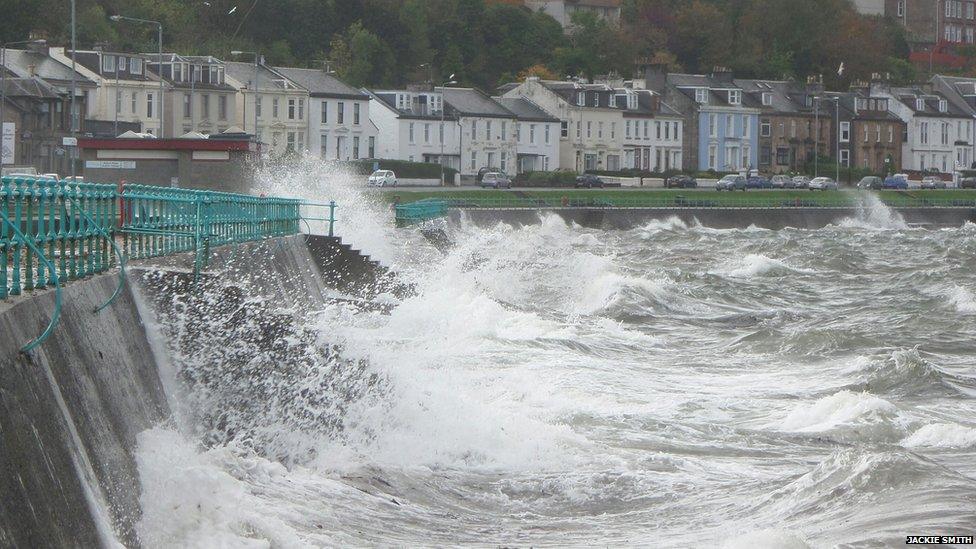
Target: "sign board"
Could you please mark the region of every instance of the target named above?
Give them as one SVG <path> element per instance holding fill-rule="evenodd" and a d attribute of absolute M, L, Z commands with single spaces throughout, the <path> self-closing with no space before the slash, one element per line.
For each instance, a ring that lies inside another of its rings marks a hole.
<path fill-rule="evenodd" d="M 75 147 L 79 144 L 77 138 L 73 137 L 63 137 L 62 141 L 62 145 L 66 147 Z"/>
<path fill-rule="evenodd" d="M 2 145 L 2 154 L 0 154 L 0 164 L 15 164 L 15 146 L 16 126 L 14 123 L 4 122 L 2 125 L 2 138 L 0 138 L 0 145 Z"/>
<path fill-rule="evenodd" d="M 136 168 L 136 161 L 106 161 L 90 160 L 85 162 L 85 169 L 109 169 L 128 170 L 132 170 Z"/>

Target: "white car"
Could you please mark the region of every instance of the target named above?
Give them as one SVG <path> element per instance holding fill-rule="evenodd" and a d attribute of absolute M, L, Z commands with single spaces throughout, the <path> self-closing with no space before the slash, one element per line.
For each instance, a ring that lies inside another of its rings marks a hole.
<path fill-rule="evenodd" d="M 824 191 L 829 190 L 838 190 L 838 184 L 829 177 L 817 177 L 810 181 L 809 188 L 811 191 L 818 190 Z"/>
<path fill-rule="evenodd" d="M 390 170 L 377 170 L 370 175 L 367 182 L 368 186 L 386 187 L 387 186 L 397 186 L 397 179 L 395 173 Z"/>

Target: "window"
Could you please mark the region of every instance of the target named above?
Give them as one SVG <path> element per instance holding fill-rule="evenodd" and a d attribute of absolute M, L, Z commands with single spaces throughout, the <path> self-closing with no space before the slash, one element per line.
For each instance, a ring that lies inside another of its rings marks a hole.
<path fill-rule="evenodd" d="M 920 125 L 920 129 L 919 134 L 921 144 L 928 144 L 928 123 L 923 121 Z M 867 140 L 865 138 L 865 143 Z M 864 131 L 867 132 L 867 130 Z"/>
<path fill-rule="evenodd" d="M 643 122 L 643 138 L 645 139 L 649 139 L 650 137 L 650 122 L 646 120 L 644 121 Z"/>
<path fill-rule="evenodd" d="M 741 104 L 741 90 L 730 90 L 728 93 L 729 103 L 733 105 L 737 105 Z"/>
<path fill-rule="evenodd" d="M 201 103 L 202 119 L 209 119 L 210 113 L 209 98 L 209 94 L 201 94 Z"/>
<path fill-rule="evenodd" d="M 408 139 L 409 143 L 414 143 L 415 141 L 415 123 L 411 122 L 408 125 Z"/>
<path fill-rule="evenodd" d="M 424 142 L 429 144 L 430 142 L 430 124 L 425 122 L 424 127 Z"/>
<path fill-rule="evenodd" d="M 850 151 L 846 149 L 840 149 L 840 159 L 841 165 L 846 167 L 850 165 L 849 154 L 850 156 Z"/>
<path fill-rule="evenodd" d="M 612 108 L 616 108 L 617 104 L 616 103 L 616 95 L 612 92 L 609 96 L 609 106 Z"/>
<path fill-rule="evenodd" d="M 581 123 L 577 123 L 575 124 L 576 130 L 576 137 L 577 139 L 581 139 L 582 135 L 582 127 Z"/>
<path fill-rule="evenodd" d="M 603 138 L 604 130 L 604 122 L 602 121 L 598 121 L 598 138 L 601 139 Z"/>
<path fill-rule="evenodd" d="M 764 146 L 760 148 L 760 165 L 767 166 L 771 164 L 771 157 L 772 159 L 771 148 L 768 146 Z"/>
<path fill-rule="evenodd" d="M 305 136 L 304 132 L 297 132 L 297 152 L 305 152 L 304 140 L 305 142 Z"/>
<path fill-rule="evenodd" d="M 375 158 L 375 137 L 371 136 L 368 139 L 368 158 Z"/>
<path fill-rule="evenodd" d="M 116 70 L 116 57 L 113 55 L 103 55 L 102 60 L 102 72 L 110 72 L 114 73 Z"/>
<path fill-rule="evenodd" d="M 130 109 L 132 114 L 135 115 L 137 111 L 138 94 L 137 92 L 133 92 L 131 96 L 131 100 Z"/>
<path fill-rule="evenodd" d="M 549 124 L 544 124 L 544 140 L 545 144 L 549 144 L 550 142 L 550 128 Z"/>
<path fill-rule="evenodd" d="M 717 119 L 715 114 L 710 114 L 708 118 L 709 124 L 709 136 L 713 138 L 717 136 Z"/>
<path fill-rule="evenodd" d="M 353 138 L 353 158 L 358 160 L 360 156 L 359 152 L 360 142 L 360 137 L 356 136 L 354 137 Z"/>
<path fill-rule="evenodd" d="M 584 106 L 585 104 L 585 92 L 578 92 L 577 95 L 577 105 L 580 106 Z"/>
<path fill-rule="evenodd" d="M 628 120 L 625 123 L 625 138 L 628 139 L 631 137 L 631 122 L 632 121 Z"/>
<path fill-rule="evenodd" d="M 656 120 L 655 125 L 656 139 L 659 140 L 661 139 L 661 122 Z"/>
<path fill-rule="evenodd" d="M 587 121 L 587 125 L 586 136 L 588 139 L 591 138 L 592 134 L 592 121 Z"/>
<path fill-rule="evenodd" d="M 116 89 L 115 94 L 115 112 L 117 113 L 121 111 L 122 107 L 122 92 L 120 89 Z"/>
<path fill-rule="evenodd" d="M 865 125 L 863 134 L 864 138 L 863 140 L 866 144 L 867 143 L 869 139 L 869 129 L 866 123 Z"/>
<path fill-rule="evenodd" d="M 328 132 L 322 132 L 320 137 L 321 137 L 320 152 L 320 156 L 323 160 L 327 158 L 328 140 Z"/>
<path fill-rule="evenodd" d="M 477 151 L 473 150 L 471 151 L 470 160 L 470 169 L 473 171 L 477 169 Z"/>
<path fill-rule="evenodd" d="M 294 120 L 296 116 L 296 100 L 292 98 L 288 98 L 288 106 L 287 115 L 289 120 Z"/>
<path fill-rule="evenodd" d="M 543 171 L 549 171 L 549 157 L 547 156 L 543 156 Z"/>
<path fill-rule="evenodd" d="M 568 122 L 566 121 L 561 121 L 560 124 L 561 138 L 567 138 L 568 136 Z"/>
<path fill-rule="evenodd" d="M 500 154 L 500 169 L 503 173 L 506 172 L 507 168 L 507 152 L 503 151 Z"/>
<path fill-rule="evenodd" d="M 305 105 L 304 98 L 299 98 L 298 101 L 298 119 L 300 120 L 304 120 L 304 115 Z"/>
<path fill-rule="evenodd" d="M 295 132 L 287 132 L 287 141 L 286 150 L 290 152 L 295 152 L 296 140 Z"/>
<path fill-rule="evenodd" d="M 477 139 L 477 120 L 472 120 L 471 122 L 470 135 L 471 140 L 473 141 Z"/>
<path fill-rule="evenodd" d="M 595 93 L 593 94 L 594 100 L 594 106 L 599 108 L 600 104 L 600 95 L 599 93 Z"/>
<path fill-rule="evenodd" d="M 776 161 L 777 165 L 790 165 L 789 156 L 789 152 L 791 151 L 787 148 L 780 147 L 776 149 Z"/>
<path fill-rule="evenodd" d="M 894 128 L 890 125 L 888 128 L 888 141 L 889 143 L 893 143 Z"/>
<path fill-rule="evenodd" d="M 361 105 L 358 103 L 354 103 L 353 118 L 353 125 L 360 125 L 360 119 Z"/>
<path fill-rule="evenodd" d="M 611 122 L 610 131 L 610 139 L 615 139 L 616 131 L 616 124 L 615 122 Z M 549 141 L 548 136 L 548 125 L 546 125 L 546 143 L 550 142 Z"/>
<path fill-rule="evenodd" d="M 842 121 L 840 124 L 840 141 L 845 143 L 850 141 L 850 126 L 851 126 L 850 122 Z"/>
<path fill-rule="evenodd" d="M 760 132 L 761 137 L 771 137 L 771 123 L 767 120 L 761 121 Z"/>
<path fill-rule="evenodd" d="M 667 140 L 671 139 L 670 138 L 670 122 L 665 122 L 664 125 L 664 138 Z"/>
<path fill-rule="evenodd" d="M 218 120 L 227 120 L 227 95 L 218 95 Z"/>
<path fill-rule="evenodd" d="M 924 111 L 925 109 L 925 100 L 922 98 L 917 98 L 916 101 L 916 110 L 920 111 Z"/>
<path fill-rule="evenodd" d="M 263 105 L 263 98 L 261 97 L 255 96 L 255 113 L 258 118 L 262 117 Z"/>
<path fill-rule="evenodd" d="M 792 138 L 796 138 L 796 131 L 797 127 L 796 120 L 791 120 L 790 123 L 790 137 Z"/>
<path fill-rule="evenodd" d="M 147 93 L 147 108 L 146 112 L 147 114 L 147 118 L 152 118 L 153 116 L 154 97 L 153 93 Z"/>
<path fill-rule="evenodd" d="M 529 143 L 531 144 L 535 144 L 536 126 L 536 124 L 529 124 Z M 588 136 L 589 138 L 589 133 Z"/>
<path fill-rule="evenodd" d="M 445 128 L 444 123 L 440 123 L 439 126 L 439 143 L 444 145 L 445 141 Z"/>
<path fill-rule="evenodd" d="M 948 145 L 949 139 L 949 123 L 942 123 L 941 142 L 942 145 Z"/>
<path fill-rule="evenodd" d="M 321 101 L 321 124 L 328 124 L 328 101 Z"/>
<path fill-rule="evenodd" d="M 487 162 L 486 166 L 490 168 L 494 168 L 495 165 L 494 160 L 494 153 L 492 152 L 488 152 L 487 155 Z"/>
<path fill-rule="evenodd" d="M 183 81 L 182 64 L 174 63 L 172 66 L 172 80 L 179 82 Z"/>
<path fill-rule="evenodd" d="M 337 124 L 344 124 L 344 120 L 345 102 L 337 102 Z"/>
<path fill-rule="evenodd" d="M 726 137 L 730 137 L 734 135 L 734 119 L 733 115 L 729 114 L 730 115 L 726 115 Z"/>
<path fill-rule="evenodd" d="M 900 18 L 904 16 L 905 0 L 898 0 L 897 5 L 897 17 L 899 17 Z"/>
<path fill-rule="evenodd" d="M 183 114 L 184 118 L 192 118 L 192 96 L 189 94 L 184 94 L 183 99 Z"/>
<path fill-rule="evenodd" d="M 745 139 L 750 137 L 750 124 L 749 117 L 744 115 L 742 118 L 742 135 Z"/>
<path fill-rule="evenodd" d="M 715 145 L 710 145 L 708 151 L 708 168 L 712 170 L 716 170 L 717 166 L 716 161 L 717 149 Z"/>
<path fill-rule="evenodd" d="M 697 88 L 695 91 L 696 102 L 700 104 L 707 104 L 708 100 L 708 88 Z"/>
<path fill-rule="evenodd" d="M 772 94 L 769 92 L 763 92 L 762 95 L 762 104 L 765 106 L 771 106 L 772 104 Z"/>
<path fill-rule="evenodd" d="M 940 99 L 939 102 L 939 111 L 943 113 L 947 112 L 947 101 L 944 99 Z"/>
<path fill-rule="evenodd" d="M 272 118 L 278 118 L 279 116 L 279 98 L 276 97 L 272 99 Z"/>
<path fill-rule="evenodd" d="M 493 121 L 490 120 L 486 121 L 486 140 L 490 141 L 492 138 L 492 122 Z"/>

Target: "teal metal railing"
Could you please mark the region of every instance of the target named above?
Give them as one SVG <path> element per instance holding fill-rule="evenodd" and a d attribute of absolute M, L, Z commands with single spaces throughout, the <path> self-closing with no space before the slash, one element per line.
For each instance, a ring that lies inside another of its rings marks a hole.
<path fill-rule="evenodd" d="M 3 177 L 0 181 L 0 300 L 34 290 L 53 287 L 55 295 L 54 311 L 43 333 L 23 346 L 22 351 L 27 352 L 39 345 L 53 332 L 61 316 L 62 300 L 61 287 L 67 282 L 88 277 L 119 266 L 119 284 L 112 296 L 94 312 L 104 309 L 120 295 L 125 286 L 127 260 L 156 257 L 184 252 L 194 253 L 195 279 L 206 265 L 211 247 L 297 234 L 301 223 L 311 220 L 328 222 L 329 236 L 334 234 L 336 203 L 321 204 L 286 198 L 253 196 L 209 191 L 135 185 L 127 185 L 120 189 L 113 185 L 63 181 L 41 178 Z M 302 207 L 329 207 L 329 217 L 304 217 Z"/>
<path fill-rule="evenodd" d="M 454 201 L 439 199 L 425 199 L 404 204 L 399 204 L 395 206 L 395 219 L 397 226 L 402 227 L 424 222 L 430 220 L 447 216 L 449 207 L 457 207 L 452 205 Z"/>

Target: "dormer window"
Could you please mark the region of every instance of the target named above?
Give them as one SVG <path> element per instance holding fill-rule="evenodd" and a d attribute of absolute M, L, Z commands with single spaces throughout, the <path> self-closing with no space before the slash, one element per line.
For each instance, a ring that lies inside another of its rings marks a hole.
<path fill-rule="evenodd" d="M 118 64 L 119 70 L 124 71 L 126 70 L 126 66 L 127 64 L 126 62 L 127 58 L 125 57 L 120 56 L 119 58 L 118 56 Z"/>
<path fill-rule="evenodd" d="M 920 111 L 924 111 L 925 109 L 925 103 L 924 99 L 920 98 L 916 98 L 916 110 Z"/>
<path fill-rule="evenodd" d="M 172 66 L 172 79 L 178 82 L 183 81 L 183 75 L 182 64 L 178 63 L 174 63 Z"/>
<path fill-rule="evenodd" d="M 585 92 L 578 92 L 577 95 L 577 105 L 580 106 L 585 106 Z"/>
<path fill-rule="evenodd" d="M 771 106 L 772 104 L 772 100 L 773 98 L 771 93 L 767 92 L 763 92 L 762 95 L 762 104 L 765 106 Z"/>
<path fill-rule="evenodd" d="M 629 90 L 627 92 L 627 108 L 630 110 L 636 110 L 638 106 L 638 98 L 637 93 Z"/>
<path fill-rule="evenodd" d="M 940 99 L 939 104 L 939 111 L 942 113 L 946 113 L 948 109 L 947 101 L 943 99 Z"/>
<path fill-rule="evenodd" d="M 616 108 L 617 104 L 616 99 L 616 95 L 612 93 L 609 97 L 609 106 L 612 108 Z"/>
<path fill-rule="evenodd" d="M 141 58 L 131 58 L 129 65 L 129 72 L 132 74 L 142 74 L 143 70 L 143 63 Z"/>
<path fill-rule="evenodd" d="M 708 104 L 708 93 L 709 93 L 707 88 L 697 88 L 695 92 L 696 102 L 700 104 Z"/>
<path fill-rule="evenodd" d="M 741 105 L 741 90 L 729 90 L 728 95 L 728 100 L 731 105 Z"/>
<path fill-rule="evenodd" d="M 102 60 L 102 72 L 116 72 L 116 56 L 112 55 L 103 55 Z"/>

